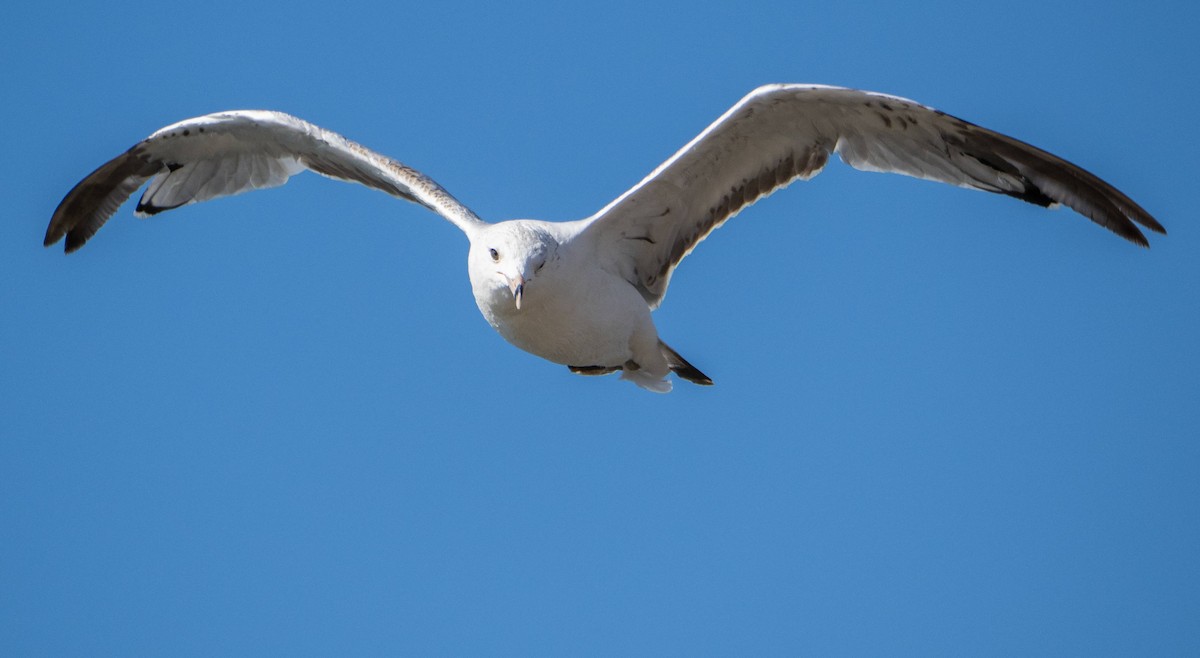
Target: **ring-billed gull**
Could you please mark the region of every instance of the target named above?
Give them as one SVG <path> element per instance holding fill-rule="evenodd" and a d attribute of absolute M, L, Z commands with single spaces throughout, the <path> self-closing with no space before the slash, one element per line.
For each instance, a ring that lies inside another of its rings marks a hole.
<path fill-rule="evenodd" d="M 143 217 L 191 203 L 279 185 L 305 168 L 335 179 L 357 182 L 425 206 L 457 225 L 469 239 L 468 271 L 476 302 L 484 317 L 505 339 L 520 348 L 582 374 L 622 373 L 621 377 L 654 392 L 670 391 L 669 373 L 702 385 L 713 381 L 660 340 L 650 313 L 662 303 L 674 268 L 711 231 L 751 203 L 797 179 L 808 179 L 820 172 L 833 152 L 856 169 L 898 173 L 1006 195 L 1043 206 L 1063 204 L 1138 245 L 1148 245 L 1137 224 L 1162 234 L 1165 229 L 1130 198 L 1092 174 L 1046 151 L 906 99 L 873 92 L 818 85 L 776 84 L 755 89 L 639 183 L 589 218 L 564 223 L 522 219 L 491 224 L 483 221 L 430 178 L 405 165 L 296 117 L 274 111 L 230 111 L 189 119 L 160 129 L 86 177 L 67 194 L 51 218 L 45 239 L 47 247 L 65 237 L 67 253 L 80 248 L 131 195 L 149 181 L 134 213 Z"/>

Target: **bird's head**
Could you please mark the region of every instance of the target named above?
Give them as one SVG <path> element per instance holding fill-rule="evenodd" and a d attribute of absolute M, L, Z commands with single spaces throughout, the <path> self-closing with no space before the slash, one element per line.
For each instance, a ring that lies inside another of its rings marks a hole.
<path fill-rule="evenodd" d="M 477 301 L 488 300 L 497 304 L 503 297 L 519 311 L 526 299 L 526 292 L 548 260 L 553 258 L 558 244 L 551 234 L 537 223 L 525 220 L 515 220 L 487 226 L 472 237 L 468 261 L 470 277 Z"/>

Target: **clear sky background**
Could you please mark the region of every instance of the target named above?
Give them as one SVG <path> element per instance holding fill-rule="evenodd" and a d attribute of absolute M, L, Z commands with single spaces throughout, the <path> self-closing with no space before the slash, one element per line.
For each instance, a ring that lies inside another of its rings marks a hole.
<path fill-rule="evenodd" d="M 0 234 L 0 655 L 728 654 L 1195 655 L 1200 651 L 1200 250 L 1196 165 L 1200 17 L 1194 3 L 606 3 L 581 9 L 559 3 L 219 3 L 17 3 L 0 24 L 5 207 Z M 748 209 L 685 260 L 656 319 L 663 337 L 717 382 L 658 397 L 613 378 L 582 378 L 507 345 L 477 314 L 467 281 L 465 237 L 419 206 L 308 174 L 282 188 L 190 207 L 140 222 L 126 205 L 82 252 L 40 247 L 49 214 L 74 182 L 154 130 L 179 119 L 230 108 L 274 108 L 302 116 L 427 172 L 486 219 L 585 217 L 628 188 L 752 88 L 767 82 L 821 82 L 900 94 L 1047 148 L 1110 180 L 1159 218 L 1171 233 L 1141 250 L 1067 210 L 1049 212 L 1011 199 L 835 166 Z"/>

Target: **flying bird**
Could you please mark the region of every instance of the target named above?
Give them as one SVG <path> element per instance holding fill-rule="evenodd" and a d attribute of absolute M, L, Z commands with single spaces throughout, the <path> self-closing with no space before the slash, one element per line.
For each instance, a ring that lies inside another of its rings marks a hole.
<path fill-rule="evenodd" d="M 65 237 L 66 253 L 80 249 L 132 194 L 150 181 L 135 209 L 136 216 L 148 216 L 188 204 L 283 184 L 292 176 L 307 169 L 331 178 L 359 183 L 425 206 L 456 225 L 469 238 L 468 271 L 478 309 L 493 328 L 516 347 L 585 375 L 616 373 L 643 388 L 661 393 L 671 390 L 670 374 L 706 386 L 713 381 L 660 339 L 650 313 L 662 303 L 674 269 L 711 231 L 752 203 L 795 180 L 818 175 L 834 152 L 855 169 L 897 173 L 1015 197 L 1045 207 L 1062 204 L 1137 245 L 1149 246 L 1137 224 L 1160 234 L 1166 230 L 1130 198 L 1094 175 L 1046 151 L 915 102 L 875 92 L 811 84 L 773 84 L 755 89 L 636 185 L 587 219 L 563 222 L 522 219 L 487 224 L 433 180 L 414 169 L 304 120 L 275 111 L 227 111 L 189 119 L 162 128 L 88 175 L 67 194 L 52 216 L 43 244 L 49 247 Z"/>

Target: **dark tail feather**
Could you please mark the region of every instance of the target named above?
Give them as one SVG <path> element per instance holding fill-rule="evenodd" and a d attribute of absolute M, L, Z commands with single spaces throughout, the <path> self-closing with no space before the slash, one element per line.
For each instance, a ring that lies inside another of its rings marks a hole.
<path fill-rule="evenodd" d="M 670 369 L 679 377 L 697 384 L 706 386 L 713 385 L 713 381 L 707 376 L 687 361 L 671 348 L 660 340 L 659 345 L 662 352 L 668 362 Z"/>

